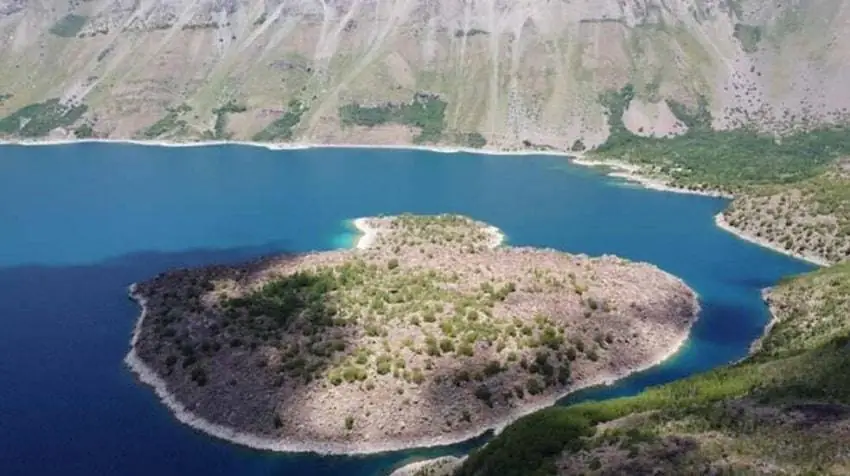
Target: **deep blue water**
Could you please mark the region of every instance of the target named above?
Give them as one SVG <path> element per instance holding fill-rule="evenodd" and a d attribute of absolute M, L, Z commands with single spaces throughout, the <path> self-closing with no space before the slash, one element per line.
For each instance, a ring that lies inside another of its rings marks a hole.
<path fill-rule="evenodd" d="M 511 244 L 540 246 L 593 255 L 608 253 L 651 262 L 683 278 L 702 295 L 703 312 L 687 346 L 669 362 L 611 387 L 581 393 L 581 398 L 601 398 L 635 393 L 645 386 L 665 382 L 739 359 L 768 320 L 758 292 L 783 276 L 806 271 L 810 266 L 739 240 L 714 227 L 712 217 L 726 205 L 723 200 L 650 191 L 628 186 L 552 157 L 499 157 L 414 151 L 319 149 L 275 152 L 248 147 L 163 148 L 122 145 L 84 144 L 46 147 L 0 147 L 0 443 L 0 474 L 7 475 L 220 475 L 379 475 L 412 458 L 464 452 L 479 442 L 438 449 L 358 457 L 265 454 L 214 440 L 178 423 L 147 387 L 138 384 L 122 362 L 138 310 L 126 295 L 127 285 L 172 267 L 236 261 L 276 251 L 301 251 L 348 246 L 353 238 L 344 220 L 373 214 L 458 212 L 492 223 L 505 231 Z"/>

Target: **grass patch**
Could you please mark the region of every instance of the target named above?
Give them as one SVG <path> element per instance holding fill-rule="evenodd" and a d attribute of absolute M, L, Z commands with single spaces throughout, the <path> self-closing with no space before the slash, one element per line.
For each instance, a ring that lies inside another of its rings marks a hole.
<path fill-rule="evenodd" d="M 582 445 L 582 438 L 592 434 L 593 430 L 589 420 L 563 411 L 558 408 L 549 408 L 524 417 L 506 428 L 499 436 L 482 448 L 472 453 L 469 458 L 457 472 L 456 476 L 488 475 L 495 474 L 506 476 L 530 476 L 554 473 L 554 459 L 564 450 L 578 450 Z"/>
<path fill-rule="evenodd" d="M 697 102 L 697 106 L 695 110 L 691 109 L 686 105 L 673 100 L 667 100 L 666 102 L 672 113 L 683 123 L 687 126 L 689 130 L 694 132 L 711 130 L 712 116 L 709 107 L 708 101 L 704 96 L 700 96 Z"/>
<path fill-rule="evenodd" d="M 485 147 L 487 143 L 486 138 L 478 132 L 474 132 L 470 133 L 457 133 L 453 135 L 453 142 L 463 147 L 479 149 Z"/>
<path fill-rule="evenodd" d="M 758 26 L 736 23 L 734 27 L 734 31 L 733 35 L 741 44 L 744 51 L 748 53 L 753 53 L 758 50 L 758 45 L 762 37 L 762 29 Z"/>
<path fill-rule="evenodd" d="M 457 38 L 467 37 L 471 37 L 479 35 L 489 35 L 489 32 L 484 30 L 478 29 L 472 28 L 474 29 L 467 30 L 459 29 L 455 30 L 454 35 Z"/>
<path fill-rule="evenodd" d="M 445 110 L 447 103 L 441 100 L 438 96 L 418 92 L 410 103 L 396 104 L 388 104 L 381 106 L 365 107 L 355 103 L 341 107 L 339 113 L 343 125 L 356 125 L 370 127 L 391 123 L 420 128 L 420 133 L 413 139 L 415 143 L 436 143 L 441 139 L 445 125 Z"/>
<path fill-rule="evenodd" d="M 204 139 L 221 140 L 228 140 L 232 138 L 232 133 L 227 132 L 228 115 L 232 113 L 242 113 L 246 111 L 247 107 L 232 100 L 220 107 L 213 110 L 215 117 L 214 127 L 212 131 L 204 131 Z"/>
<path fill-rule="evenodd" d="M 88 20 L 88 17 L 75 14 L 68 14 L 57 21 L 48 31 L 54 35 L 65 38 L 74 38 L 82 29 Z"/>
<path fill-rule="evenodd" d="M 91 138 L 96 137 L 96 133 L 91 125 L 87 123 L 85 123 L 74 129 L 74 134 L 76 138 L 80 139 Z"/>
<path fill-rule="evenodd" d="M 47 135 L 53 130 L 60 127 L 67 127 L 79 120 L 88 109 L 88 105 L 70 106 L 62 105 L 57 97 L 47 101 L 26 106 L 0 120 L 0 134 L 27 137 L 41 137 Z"/>
<path fill-rule="evenodd" d="M 184 104 L 174 108 L 169 108 L 167 115 L 142 131 L 140 135 L 142 139 L 153 139 L 158 138 L 165 134 L 173 131 L 177 129 L 185 129 L 187 125 L 186 121 L 180 118 L 182 114 L 191 111 L 191 107 Z"/>
<path fill-rule="evenodd" d="M 294 136 L 294 130 L 297 126 L 307 108 L 300 100 L 292 99 L 288 105 L 288 110 L 279 118 L 270 124 L 264 129 L 253 136 L 253 141 L 265 142 L 267 141 L 280 140 L 290 141 Z"/>

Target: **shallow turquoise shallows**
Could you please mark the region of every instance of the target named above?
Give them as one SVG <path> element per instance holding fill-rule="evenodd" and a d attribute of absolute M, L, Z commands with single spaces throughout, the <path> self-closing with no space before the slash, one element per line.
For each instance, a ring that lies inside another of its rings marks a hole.
<path fill-rule="evenodd" d="M 529 245 L 597 255 L 609 253 L 653 263 L 683 278 L 701 294 L 703 311 L 687 346 L 667 363 L 608 388 L 582 392 L 580 398 L 601 398 L 626 394 L 739 359 L 769 318 L 758 292 L 784 276 L 807 271 L 810 266 L 739 240 L 715 227 L 711 218 L 726 205 L 724 200 L 643 190 L 608 178 L 555 157 L 504 157 L 395 150 L 337 149 L 279 151 L 233 146 L 166 148 L 108 144 L 82 144 L 44 147 L 0 146 L 0 417 L 0 473 L 7 475 L 380 475 L 410 459 L 465 452 L 482 440 L 450 447 L 359 457 L 328 457 L 263 453 L 212 439 L 177 422 L 150 389 L 138 383 L 122 363 L 139 309 L 126 296 L 127 285 L 174 267 L 237 261 L 277 251 L 301 251 L 349 246 L 354 238 L 346 224 L 350 218 L 376 214 L 457 212 L 492 223 L 505 231 L 512 245 Z"/>

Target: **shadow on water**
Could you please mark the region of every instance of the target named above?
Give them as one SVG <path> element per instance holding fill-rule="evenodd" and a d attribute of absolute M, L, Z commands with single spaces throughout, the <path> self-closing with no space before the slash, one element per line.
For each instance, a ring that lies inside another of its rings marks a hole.
<path fill-rule="evenodd" d="M 0 269 L 0 313 L 5 325 L 0 337 L 0 407 L 3 417 L 0 421 L 0 466 L 5 474 L 86 474 L 161 474 L 364 475 L 381 474 L 410 461 L 451 454 L 461 455 L 489 440 L 490 434 L 457 445 L 373 455 L 324 457 L 312 454 L 275 454 L 236 446 L 206 436 L 176 421 L 148 387 L 140 384 L 122 363 L 139 309 L 126 296 L 127 285 L 169 269 L 241 262 L 285 251 L 287 243 L 278 241 L 259 246 L 221 250 L 203 249 L 175 253 L 155 251 L 132 253 L 87 266 L 20 266 Z M 747 343 L 760 332 L 760 321 L 752 318 L 753 308 L 744 304 L 745 297 L 714 292 L 703 301 L 703 311 L 690 340 L 676 356 L 661 365 L 606 386 L 583 390 L 560 400 L 560 404 L 633 395 L 650 386 L 669 382 L 743 356 Z M 749 279 L 746 285 L 761 287 L 770 283 Z M 51 441 L 51 451 L 43 451 L 44 441 Z M 155 441 L 155 444 L 132 444 L 136 441 Z"/>
<path fill-rule="evenodd" d="M 370 475 L 406 460 L 464 453 L 484 442 L 481 438 L 450 447 L 356 457 L 324 457 L 312 454 L 278 454 L 252 450 L 211 438 L 177 422 L 149 387 L 139 383 L 122 362 L 128 349 L 130 334 L 138 316 L 138 308 L 127 296 L 127 286 L 133 282 L 149 279 L 165 270 L 216 264 L 234 264 L 282 252 L 286 243 L 276 242 L 261 246 L 221 250 L 204 249 L 175 253 L 153 251 L 128 254 L 91 265 L 63 266 L 19 266 L 0 269 L 0 315 L 4 320 L 4 331 L 0 336 L 0 385 L 0 408 L 4 417 L 0 421 L 0 464 L 5 475 L 27 474 L 327 474 Z M 154 438 L 157 444 L 133 444 Z M 44 452 L 44 442 L 51 441 L 51 451 Z"/>

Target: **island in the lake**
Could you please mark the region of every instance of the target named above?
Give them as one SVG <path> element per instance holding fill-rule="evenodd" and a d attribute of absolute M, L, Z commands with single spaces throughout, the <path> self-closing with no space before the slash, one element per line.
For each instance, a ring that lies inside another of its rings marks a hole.
<path fill-rule="evenodd" d="M 145 383 L 150 384 L 180 420 L 209 434 L 260 449 L 330 453 L 365 453 L 456 442 L 502 426 L 579 388 L 611 381 L 663 361 L 683 344 L 699 312 L 698 296 L 679 279 L 647 263 L 634 263 L 612 256 L 593 258 L 545 249 L 501 246 L 503 234 L 492 226 L 459 215 L 402 216 L 356 219 L 362 234 L 355 249 L 270 257 L 237 266 L 214 266 L 170 271 L 131 286 L 131 296 L 143 307 L 126 361 Z"/>

